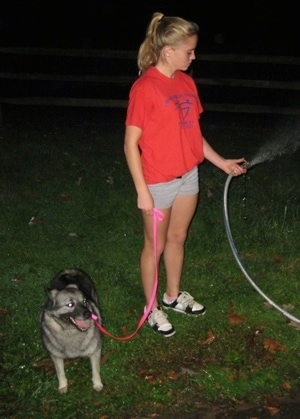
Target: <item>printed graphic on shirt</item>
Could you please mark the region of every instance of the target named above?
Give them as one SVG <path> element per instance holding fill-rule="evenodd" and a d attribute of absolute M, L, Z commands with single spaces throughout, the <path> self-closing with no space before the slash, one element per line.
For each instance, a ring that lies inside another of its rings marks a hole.
<path fill-rule="evenodd" d="M 190 111 L 192 104 L 192 103 L 188 98 L 187 100 L 180 102 L 175 102 L 177 108 L 181 113 L 182 119 L 185 119 L 188 115 Z"/>
<path fill-rule="evenodd" d="M 178 112 L 180 117 L 179 121 L 179 125 L 180 125 L 185 128 L 190 128 L 192 127 L 194 123 L 193 119 L 188 119 L 189 115 L 191 114 L 192 108 L 195 104 L 195 102 L 190 98 L 196 99 L 196 95 L 188 93 L 184 94 L 178 94 L 170 96 L 169 98 L 165 100 L 165 106 L 172 104 L 174 104 Z M 190 116 L 193 118 L 193 114 Z"/>

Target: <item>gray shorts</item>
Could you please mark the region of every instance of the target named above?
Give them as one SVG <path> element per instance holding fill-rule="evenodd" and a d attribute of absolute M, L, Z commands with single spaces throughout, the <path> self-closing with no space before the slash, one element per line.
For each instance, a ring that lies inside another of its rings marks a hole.
<path fill-rule="evenodd" d="M 177 195 L 186 196 L 197 194 L 199 190 L 198 166 L 197 166 L 185 174 L 181 177 L 167 182 L 163 182 L 155 184 L 148 185 L 149 190 L 153 198 L 155 208 L 160 209 L 164 209 L 169 208 L 172 206 Z"/>

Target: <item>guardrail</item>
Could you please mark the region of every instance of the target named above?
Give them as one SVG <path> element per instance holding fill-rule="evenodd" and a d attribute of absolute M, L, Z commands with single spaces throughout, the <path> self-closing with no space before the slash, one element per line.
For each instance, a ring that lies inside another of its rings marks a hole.
<path fill-rule="evenodd" d="M 130 86 L 137 77 L 136 51 L 106 50 L 86 50 L 0 47 L 0 123 L 3 123 L 2 106 L 9 105 L 68 106 L 87 107 L 111 107 L 122 108 L 126 107 Z M 300 115 L 300 88 L 299 73 L 300 57 L 247 55 L 235 54 L 200 54 L 191 67 L 191 71 L 199 88 L 200 95 L 205 109 L 210 111 L 287 114 Z"/>

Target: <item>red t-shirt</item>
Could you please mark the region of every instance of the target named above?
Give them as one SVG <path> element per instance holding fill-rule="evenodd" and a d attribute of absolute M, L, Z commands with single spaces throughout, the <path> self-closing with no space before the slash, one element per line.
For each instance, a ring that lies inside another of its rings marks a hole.
<path fill-rule="evenodd" d="M 188 75 L 181 71 L 177 71 L 174 78 L 167 77 L 161 73 L 154 67 L 150 67 L 131 87 L 125 125 L 133 125 L 142 129 L 142 134 L 139 143 L 144 176 L 147 184 L 152 184 L 169 181 L 188 172 L 204 160 L 202 135 L 199 123 L 199 116 L 203 110 L 194 80 Z"/>

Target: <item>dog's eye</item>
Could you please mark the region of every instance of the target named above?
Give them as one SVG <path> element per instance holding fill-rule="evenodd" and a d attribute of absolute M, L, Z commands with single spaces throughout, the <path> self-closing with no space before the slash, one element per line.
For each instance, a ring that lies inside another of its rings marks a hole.
<path fill-rule="evenodd" d="M 85 299 L 83 299 L 82 303 L 83 305 L 87 305 L 87 300 Z"/>
<path fill-rule="evenodd" d="M 71 308 L 75 305 L 74 304 L 73 302 L 69 302 L 66 306 L 69 308 Z"/>

